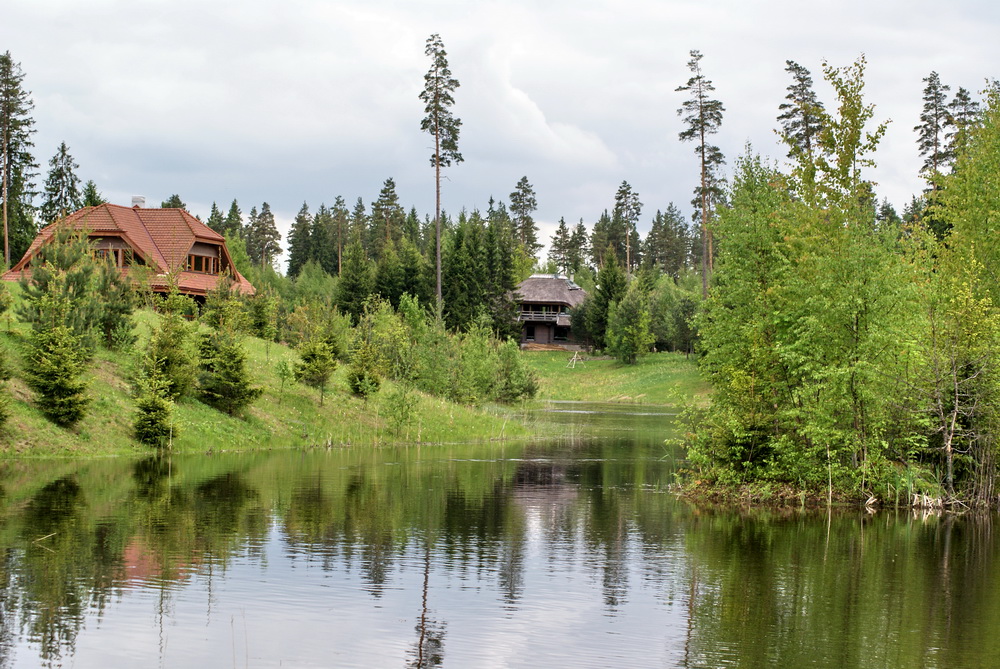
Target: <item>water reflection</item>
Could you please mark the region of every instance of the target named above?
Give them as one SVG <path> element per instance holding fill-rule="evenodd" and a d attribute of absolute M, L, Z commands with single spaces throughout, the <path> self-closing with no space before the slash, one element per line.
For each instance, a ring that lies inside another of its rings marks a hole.
<path fill-rule="evenodd" d="M 664 418 L 633 411 L 594 414 L 581 412 L 546 415 L 574 438 L 547 443 L 276 453 L 188 458 L 0 463 L 0 667 L 72 664 L 79 667 L 184 666 L 431 666 L 960 667 L 990 666 L 1000 650 L 992 632 L 1000 617 L 1000 594 L 992 581 L 998 547 L 991 518 L 879 513 L 746 512 L 693 509 L 669 493 L 673 459 L 663 457 Z"/>

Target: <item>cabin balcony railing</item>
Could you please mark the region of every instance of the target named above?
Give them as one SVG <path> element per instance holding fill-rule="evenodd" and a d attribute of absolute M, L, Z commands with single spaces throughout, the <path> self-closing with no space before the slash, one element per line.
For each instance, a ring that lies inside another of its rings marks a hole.
<path fill-rule="evenodd" d="M 518 316 L 518 321 L 538 321 L 555 322 L 561 314 L 553 312 L 529 311 L 521 311 Z"/>

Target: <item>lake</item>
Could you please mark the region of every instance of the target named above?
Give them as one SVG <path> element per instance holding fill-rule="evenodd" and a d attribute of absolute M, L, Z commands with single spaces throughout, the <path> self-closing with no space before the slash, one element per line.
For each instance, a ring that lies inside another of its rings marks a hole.
<path fill-rule="evenodd" d="M 330 449 L 225 454 L 163 458 L 0 461 L 0 667 L 72 666 L 85 667 L 938 667 L 950 669 L 1000 666 L 1000 568 L 993 516 L 944 516 L 898 511 L 715 510 L 695 508 L 670 492 L 682 454 L 663 444 L 674 428 L 668 408 L 550 402 L 534 416 L 554 437 L 550 442 Z"/>

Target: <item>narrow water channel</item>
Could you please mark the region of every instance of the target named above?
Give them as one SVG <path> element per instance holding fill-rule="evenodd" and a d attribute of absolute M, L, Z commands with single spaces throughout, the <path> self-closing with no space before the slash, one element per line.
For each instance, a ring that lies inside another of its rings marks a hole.
<path fill-rule="evenodd" d="M 1000 666 L 1000 585 L 993 517 L 948 517 L 903 513 L 708 510 L 693 508 L 669 492 L 681 455 L 664 445 L 674 418 L 665 408 L 551 403 L 535 417 L 553 438 L 543 443 L 297 451 L 190 457 L 0 462 L 0 668 L 41 666 L 115 667 L 939 667 L 953 669 Z"/>

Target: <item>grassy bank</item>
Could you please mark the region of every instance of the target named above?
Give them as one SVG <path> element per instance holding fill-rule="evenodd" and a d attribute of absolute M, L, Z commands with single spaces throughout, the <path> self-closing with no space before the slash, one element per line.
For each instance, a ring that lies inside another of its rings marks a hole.
<path fill-rule="evenodd" d="M 708 401 L 709 385 L 701 379 L 695 360 L 676 353 L 657 353 L 643 357 L 634 365 L 624 365 L 612 359 L 585 357 L 582 363 L 578 362 L 572 367 L 567 366 L 573 353 L 545 351 L 524 352 L 531 368 L 540 376 L 539 399 L 656 404 L 676 404 L 693 400 L 703 403 Z"/>
<path fill-rule="evenodd" d="M 296 352 L 285 346 L 247 337 L 248 365 L 255 382 L 264 392 L 242 418 L 228 416 L 190 397 L 176 405 L 175 418 L 177 431 L 171 448 L 178 452 L 197 452 L 319 446 L 376 445 L 398 442 L 440 443 L 482 441 L 527 436 L 529 430 L 506 408 L 473 409 L 413 391 L 416 404 L 410 421 L 394 421 L 388 398 L 394 386 L 387 381 L 379 393 L 367 401 L 354 397 L 347 388 L 345 367 L 339 366 L 330 383 L 321 407 L 317 390 L 292 382 L 281 383 L 276 368 L 279 361 L 296 362 Z M 33 403 L 33 395 L 20 377 L 23 366 L 20 342 L 24 326 L 5 316 L 0 321 L 0 345 L 4 348 L 14 376 L 4 385 L 11 397 L 10 416 L 0 431 L 0 456 L 59 455 L 108 455 L 150 452 L 150 448 L 137 443 L 131 436 L 134 406 L 128 381 L 131 356 L 99 349 L 88 371 L 90 406 L 85 418 L 72 429 L 60 428 L 45 418 Z M 145 340 L 159 316 L 144 310 L 137 314 L 139 341 Z"/>

